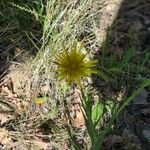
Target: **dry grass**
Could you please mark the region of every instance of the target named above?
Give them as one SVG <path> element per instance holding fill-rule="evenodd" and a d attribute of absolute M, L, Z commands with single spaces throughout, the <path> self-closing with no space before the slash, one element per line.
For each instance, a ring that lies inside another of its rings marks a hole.
<path fill-rule="evenodd" d="M 55 135 L 55 139 L 53 145 L 52 143 L 48 144 L 57 147 L 59 144 L 55 143 L 58 139 L 59 143 L 60 143 L 59 134 L 63 137 L 64 145 L 68 143 L 68 131 L 63 129 L 63 124 L 67 121 L 59 118 L 60 114 L 64 112 L 65 108 L 63 104 L 64 94 L 63 92 L 66 87 L 65 83 L 60 84 L 55 77 L 55 73 L 52 70 L 56 69 L 53 62 L 55 59 L 55 54 L 65 49 L 72 47 L 72 45 L 78 42 L 82 42 L 90 50 L 89 44 L 93 47 L 97 42 L 95 35 L 95 29 L 98 23 L 99 13 L 102 6 L 103 6 L 102 1 L 93 0 L 77 1 L 64 1 L 54 0 L 43 2 L 38 1 L 30 4 L 24 4 L 24 2 L 13 3 L 9 2 L 7 3 L 3 1 L 1 6 L 4 7 L 9 4 L 2 14 L 6 14 L 3 22 L 3 26 L 9 25 L 2 34 L 6 35 L 8 32 L 10 37 L 15 33 L 14 42 L 10 42 L 13 48 L 5 54 L 7 58 L 11 50 L 13 54 L 8 58 L 12 61 L 9 66 L 9 70 L 2 83 L 2 89 L 4 89 L 1 99 L 8 104 L 13 105 L 13 110 L 8 109 L 15 112 L 10 118 L 5 120 L 1 125 L 9 130 L 14 130 L 14 134 L 10 138 L 11 142 L 1 143 L 5 145 L 6 150 L 9 147 L 14 147 L 18 143 L 13 140 L 14 137 L 19 143 L 25 143 L 20 147 L 35 149 L 27 142 L 28 138 L 28 134 L 32 134 L 33 139 L 31 143 L 33 144 L 36 138 L 36 143 L 40 140 L 44 140 L 45 137 L 41 137 L 45 132 L 48 142 L 51 138 L 50 133 Z M 39 106 L 34 103 L 36 97 L 46 97 L 46 102 L 43 106 Z M 1 36 L 2 40 L 7 42 L 7 37 Z M 9 16 L 9 10 L 13 12 Z M 16 22 L 10 19 L 12 18 L 16 19 Z M 6 57 L 3 52 L 3 60 Z M 20 63 L 16 64 L 14 63 L 18 60 Z M 26 22 L 24 25 L 20 24 L 22 22 Z M 12 99 L 11 103 L 8 102 L 9 99 Z M 34 22 L 29 26 L 29 22 Z M 61 121 L 60 125 L 57 123 Z M 6 87 L 3 87 L 5 83 Z M 52 121 L 54 118 L 55 122 Z"/>

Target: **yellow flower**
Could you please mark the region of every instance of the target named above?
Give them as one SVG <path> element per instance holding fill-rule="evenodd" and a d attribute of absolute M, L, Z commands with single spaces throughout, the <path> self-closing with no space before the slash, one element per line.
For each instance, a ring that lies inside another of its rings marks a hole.
<path fill-rule="evenodd" d="M 45 102 L 45 98 L 41 97 L 40 98 L 36 98 L 34 101 L 36 105 L 43 105 Z"/>
<path fill-rule="evenodd" d="M 87 60 L 86 58 L 87 54 L 88 53 L 84 54 L 76 48 L 68 52 L 66 50 L 56 57 L 56 63 L 58 66 L 58 71 L 57 69 L 58 76 L 61 80 L 64 79 L 69 83 L 74 82 L 81 83 L 81 79 L 84 77 L 90 76 L 92 73 L 96 73 L 96 71 L 91 68 L 94 67 L 97 61 L 98 60 Z"/>

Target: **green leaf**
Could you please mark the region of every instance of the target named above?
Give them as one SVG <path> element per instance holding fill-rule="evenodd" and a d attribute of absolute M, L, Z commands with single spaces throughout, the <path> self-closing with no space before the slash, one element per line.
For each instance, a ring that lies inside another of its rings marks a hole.
<path fill-rule="evenodd" d="M 150 86 L 150 79 L 145 79 L 139 88 L 128 98 L 127 99 L 124 103 L 120 108 L 118 111 L 118 115 L 121 111 L 122 113 L 122 110 L 135 98 L 139 93 L 140 95 L 140 93 L 145 87 Z"/>
<path fill-rule="evenodd" d="M 124 66 L 128 64 L 132 56 L 133 57 L 135 54 L 135 48 L 133 47 L 131 47 L 125 54 L 123 57 L 122 63 L 121 61 L 122 66 Z"/>
<path fill-rule="evenodd" d="M 109 71 L 115 73 L 126 73 L 120 68 L 110 68 Z"/>
<path fill-rule="evenodd" d="M 97 102 L 94 106 L 93 104 L 92 111 L 92 119 L 94 126 L 97 126 L 98 122 L 99 122 L 102 115 L 103 115 L 103 111 L 104 105 L 103 106 L 102 102 L 98 101 L 100 102 Z"/>
<path fill-rule="evenodd" d="M 102 72 L 99 71 L 97 74 L 99 78 L 100 78 L 106 82 L 108 83 L 109 81 L 109 79 L 107 75 Z"/>

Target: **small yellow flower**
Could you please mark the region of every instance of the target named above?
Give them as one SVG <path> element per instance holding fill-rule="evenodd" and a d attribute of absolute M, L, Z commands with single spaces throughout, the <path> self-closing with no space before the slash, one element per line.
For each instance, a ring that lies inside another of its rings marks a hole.
<path fill-rule="evenodd" d="M 57 69 L 58 76 L 61 80 L 64 79 L 69 83 L 74 82 L 80 83 L 81 82 L 81 78 L 89 76 L 93 73 L 96 73 L 96 71 L 91 68 L 94 67 L 97 61 L 98 60 L 87 60 L 86 58 L 87 54 L 88 53 L 84 54 L 76 48 L 72 50 L 68 52 L 66 50 L 56 57 L 56 63 L 58 66 L 58 71 Z"/>
<path fill-rule="evenodd" d="M 36 98 L 34 101 L 36 105 L 43 105 L 45 102 L 45 98 L 41 97 L 40 98 Z"/>

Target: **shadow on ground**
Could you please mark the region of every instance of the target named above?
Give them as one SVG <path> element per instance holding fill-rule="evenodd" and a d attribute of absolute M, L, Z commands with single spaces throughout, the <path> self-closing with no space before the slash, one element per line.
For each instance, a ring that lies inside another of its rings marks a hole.
<path fill-rule="evenodd" d="M 150 53 L 149 54 L 150 46 L 150 0 L 124 0 L 121 4 L 118 12 L 112 24 L 107 28 L 106 39 L 103 43 L 98 52 L 96 52 L 95 57 L 99 60 L 99 64 L 97 67 L 100 73 L 96 76 L 93 76 L 93 86 L 97 89 L 102 93 L 104 99 L 113 99 L 112 97 L 117 94 L 124 91 L 126 95 L 131 95 L 132 91 L 136 89 L 141 81 L 145 78 L 149 78 L 150 73 L 148 68 L 150 67 L 149 59 Z M 126 128 L 130 130 L 138 137 L 142 143 L 148 143 L 150 134 L 150 127 L 146 121 L 150 118 L 147 116 L 143 116 L 142 111 L 146 109 L 150 109 L 149 105 L 148 96 L 148 91 L 145 97 L 145 105 L 141 98 L 140 100 L 142 101 L 140 105 L 132 104 L 135 106 L 130 106 L 126 110 L 127 113 L 126 118 L 131 117 L 130 119 L 134 119 L 131 122 L 124 120 L 123 125 L 119 130 L 123 130 L 121 132 Z M 111 10 L 106 14 L 111 16 Z M 146 136 L 143 132 L 147 131 Z M 132 115 L 136 115 L 137 116 L 133 118 Z M 139 113 L 138 115 L 136 114 L 137 110 Z"/>
<path fill-rule="evenodd" d="M 37 40 L 41 38 L 41 34 L 42 32 L 40 29 L 40 25 L 33 15 L 16 7 L 12 5 L 12 1 L 4 1 L 2 0 L 0 3 L 0 54 L 0 86 L 3 81 L 3 77 L 10 72 L 9 71 L 10 67 L 19 63 L 25 62 L 31 57 L 36 55 L 38 51 L 34 46 L 33 48 L 33 42 L 35 42 L 40 48 L 40 43 L 38 42 L 37 44 Z M 34 5 L 34 1 L 33 3 L 27 0 L 20 1 L 20 0 L 14 3 L 23 7 L 24 7 L 24 4 L 28 4 L 30 6 Z M 29 37 L 31 34 L 37 39 L 35 40 L 34 38 L 32 42 Z"/>

